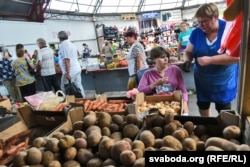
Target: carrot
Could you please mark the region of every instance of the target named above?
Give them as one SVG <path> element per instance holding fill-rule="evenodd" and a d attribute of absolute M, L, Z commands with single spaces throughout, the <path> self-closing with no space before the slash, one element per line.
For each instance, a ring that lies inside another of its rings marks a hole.
<path fill-rule="evenodd" d="M 93 104 L 93 108 L 92 106 L 93 110 L 99 109 L 97 108 L 102 105 L 102 104 L 106 102 L 103 100 L 99 100 L 94 106 Z"/>
<path fill-rule="evenodd" d="M 118 111 L 123 111 L 124 103 L 121 103 L 118 108 Z"/>
<path fill-rule="evenodd" d="M 62 111 L 64 107 L 64 104 L 63 103 L 59 103 L 54 109 L 54 111 Z"/>
<path fill-rule="evenodd" d="M 90 100 L 86 100 L 84 104 L 84 109 L 86 112 L 89 106 L 91 101 Z"/>
<path fill-rule="evenodd" d="M 89 108 L 88 106 L 87 111 L 91 111 L 95 102 L 96 101 L 90 101 Z"/>
<path fill-rule="evenodd" d="M 97 108 L 98 111 L 102 110 L 107 104 L 108 106 L 108 103 L 104 101 L 104 103 L 103 103 L 99 106 Z"/>
<path fill-rule="evenodd" d="M 16 145 L 12 145 L 11 147 L 6 150 L 6 154 L 9 155 L 14 155 L 17 151 L 18 147 Z"/>

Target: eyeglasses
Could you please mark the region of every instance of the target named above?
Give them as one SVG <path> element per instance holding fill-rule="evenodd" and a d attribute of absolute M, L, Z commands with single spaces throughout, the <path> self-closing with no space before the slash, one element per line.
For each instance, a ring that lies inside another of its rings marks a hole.
<path fill-rule="evenodd" d="M 211 20 L 212 19 L 208 19 L 204 20 L 197 20 L 197 21 L 199 25 L 204 24 L 205 24 Z"/>

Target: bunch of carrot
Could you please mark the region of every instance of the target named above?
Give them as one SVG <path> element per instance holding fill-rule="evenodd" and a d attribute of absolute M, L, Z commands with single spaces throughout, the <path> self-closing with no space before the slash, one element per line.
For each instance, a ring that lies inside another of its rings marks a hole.
<path fill-rule="evenodd" d="M 30 130 L 26 130 L 12 137 L 5 141 L 1 141 L 0 144 L 0 165 L 2 165 L 6 164 L 11 161 L 17 152 L 22 151 L 28 148 L 29 144 L 29 140 Z"/>
<path fill-rule="evenodd" d="M 89 111 L 107 111 L 111 112 L 124 111 L 127 103 L 130 101 L 126 100 L 111 100 L 107 101 L 103 100 L 88 100 L 84 101 L 78 102 L 79 104 L 83 104 L 84 108 L 84 111 L 88 112 Z"/>

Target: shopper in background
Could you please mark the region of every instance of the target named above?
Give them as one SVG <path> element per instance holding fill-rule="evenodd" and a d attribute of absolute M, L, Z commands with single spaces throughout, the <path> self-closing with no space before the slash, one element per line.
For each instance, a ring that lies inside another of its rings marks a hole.
<path fill-rule="evenodd" d="M 112 49 L 110 45 L 109 46 L 109 41 L 105 41 L 105 44 L 103 48 L 102 49 L 102 54 L 104 54 L 106 58 L 109 57 L 113 58 L 111 57 L 113 57 Z"/>
<path fill-rule="evenodd" d="M 62 90 L 65 91 L 65 84 L 67 84 L 69 83 L 69 79 L 74 83 L 76 87 L 78 87 L 81 91 L 82 96 L 85 97 L 84 89 L 82 85 L 81 71 L 81 67 L 78 61 L 78 51 L 76 47 L 73 43 L 68 40 L 68 36 L 66 32 L 65 31 L 61 31 L 58 33 L 58 37 L 60 41 L 58 56 L 59 54 L 59 61 L 60 67 L 62 71 L 61 86 Z"/>
<path fill-rule="evenodd" d="M 38 61 L 38 50 L 34 50 L 34 53 L 33 53 L 31 61 L 32 61 L 35 66 L 37 65 Z"/>
<path fill-rule="evenodd" d="M 152 61 L 153 61 L 155 65 L 154 68 L 152 68 L 144 72 L 138 86 L 138 91 L 143 92 L 147 95 L 158 94 L 163 94 L 167 93 L 172 92 L 175 90 L 180 90 L 182 94 L 183 100 L 183 113 L 188 114 L 188 95 L 184 81 L 184 79 L 181 71 L 179 67 L 175 65 L 169 65 L 170 55 L 170 53 L 162 47 L 158 46 L 158 47 L 153 48 L 150 53 L 150 57 Z"/>
<path fill-rule="evenodd" d="M 83 54 L 83 58 L 87 58 L 91 56 L 90 55 L 91 51 L 86 43 L 83 43 L 82 46 L 84 47 Z"/>
<path fill-rule="evenodd" d="M 16 44 L 16 49 L 15 47 L 16 50 L 21 49 L 23 49 L 25 51 L 24 54 L 26 58 L 30 60 L 31 58 L 30 54 L 28 53 L 26 49 L 24 49 L 24 45 L 20 43 L 18 44 Z"/>
<path fill-rule="evenodd" d="M 28 51 L 25 49 L 24 52 L 25 50 L 25 54 L 30 60 L 32 58 Z"/>
<path fill-rule="evenodd" d="M 199 7 L 195 14 L 199 25 L 196 29 L 195 28 L 190 36 L 189 42 L 185 51 L 186 62 L 190 62 L 193 58 L 195 60 L 194 67 L 194 77 L 197 96 L 197 103 L 201 116 L 210 116 L 211 112 L 210 105 L 211 102 L 215 103 L 216 109 L 219 113 L 222 109 L 223 110 L 231 109 L 231 101 L 236 98 L 238 77 L 238 58 L 231 57 L 226 54 L 218 54 L 218 49 L 220 48 L 222 36 L 226 25 L 225 21 L 218 19 L 219 11 L 215 3 L 205 3 Z"/>
<path fill-rule="evenodd" d="M 41 74 L 46 91 L 50 91 L 54 90 L 56 92 L 61 89 L 60 86 L 59 82 L 58 82 L 56 74 L 54 58 L 54 54 L 52 49 L 46 46 L 46 41 L 42 38 L 38 38 L 36 42 L 40 50 L 39 49 L 38 66 L 39 64 Z"/>
<path fill-rule="evenodd" d="M 128 62 L 128 67 L 129 77 L 127 89 L 130 90 L 137 87 L 136 76 L 137 74 L 140 70 L 148 68 L 148 65 L 146 61 L 146 56 L 144 48 L 140 42 L 138 41 L 137 40 L 137 34 L 133 31 L 129 31 L 125 34 L 126 40 L 127 42 L 130 46 L 129 50 L 126 56 L 126 58 Z"/>
<path fill-rule="evenodd" d="M 15 73 L 12 67 L 12 56 L 7 49 L 3 51 L 3 56 L 1 60 L 0 58 L 0 77 L 3 81 L 3 83 L 7 90 L 9 94 L 10 98 L 12 102 L 20 102 L 24 101 L 22 100 L 20 92 L 19 87 L 16 86 L 16 80 Z"/>
<path fill-rule="evenodd" d="M 17 44 L 16 46 L 17 50 L 16 48 L 17 59 L 13 60 L 13 64 L 12 65 L 15 72 L 16 78 L 16 87 L 17 85 L 20 89 L 21 95 L 23 99 L 21 100 L 26 101 L 23 97 L 32 95 L 36 93 L 36 82 L 35 76 L 30 75 L 27 62 L 27 60 L 29 64 L 32 68 L 36 68 L 35 67 L 33 64 L 25 55 L 24 49 L 21 47 L 22 48 L 18 47 L 22 45 L 23 44 Z"/>
<path fill-rule="evenodd" d="M 184 52 L 185 49 L 188 43 L 190 34 L 192 33 L 192 29 L 190 28 L 189 27 L 188 23 L 186 22 L 182 22 L 180 25 L 181 32 L 180 33 L 178 36 L 178 39 L 177 52 Z"/>

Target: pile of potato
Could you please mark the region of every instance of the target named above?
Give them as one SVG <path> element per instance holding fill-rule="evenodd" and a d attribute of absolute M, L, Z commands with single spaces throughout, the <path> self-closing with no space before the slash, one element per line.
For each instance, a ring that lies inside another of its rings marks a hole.
<path fill-rule="evenodd" d="M 66 129 L 68 128 L 63 129 L 59 132 L 55 132 L 51 137 L 38 137 L 32 141 L 34 142 L 29 149 L 22 151 L 15 155 L 13 162 L 13 166 L 18 167 L 29 165 L 52 167 L 77 167 L 83 166 L 90 167 L 115 166 L 113 167 L 122 166 L 132 166 L 137 167 L 144 166 L 144 157 L 143 159 L 144 149 L 141 147 L 145 145 L 140 141 L 135 140 L 143 125 L 143 121 L 137 118 L 137 116 L 133 114 L 129 114 L 125 116 L 119 115 L 110 115 L 109 113 L 103 112 L 98 113 L 90 111 L 82 120 L 74 123 L 71 129 Z"/>
<path fill-rule="evenodd" d="M 60 129 L 62 131 L 53 133 L 52 137 L 39 137 L 34 140 L 32 146 L 28 149 L 20 152 L 16 154 L 13 160 L 13 166 L 16 167 L 27 166 L 25 165 L 40 167 L 82 167 L 123 167 L 127 166 L 134 167 L 145 167 L 144 153 L 148 150 L 153 151 L 175 151 L 194 151 L 223 150 L 227 151 L 250 150 L 249 146 L 245 144 L 240 144 L 239 138 L 241 133 L 237 126 L 229 126 L 224 129 L 221 137 L 212 137 L 208 136 L 206 126 L 202 125 L 194 125 L 190 120 L 182 124 L 174 118 L 174 112 L 169 112 L 164 116 L 159 116 L 151 120 L 150 124 L 146 124 L 134 114 L 129 114 L 125 116 L 121 115 L 114 115 L 104 112 L 97 113 L 90 111 L 84 117 L 81 121 L 75 122 L 71 128 Z"/>
<path fill-rule="evenodd" d="M 154 103 L 146 102 L 145 100 L 145 102 L 138 106 L 138 112 L 146 112 L 153 108 L 155 108 L 159 110 L 160 114 L 164 116 L 167 112 L 171 112 L 177 115 L 180 115 L 181 113 L 181 103 L 177 101 L 162 101 Z"/>

